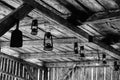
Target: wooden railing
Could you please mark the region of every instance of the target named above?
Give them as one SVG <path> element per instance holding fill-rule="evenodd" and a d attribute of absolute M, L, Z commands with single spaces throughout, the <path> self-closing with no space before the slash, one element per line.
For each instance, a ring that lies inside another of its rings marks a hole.
<path fill-rule="evenodd" d="M 44 80 L 44 78 L 42 78 L 44 72 L 44 68 L 40 66 L 30 63 L 18 58 L 12 57 L 14 56 L 9 56 L 3 53 L 0 53 L 0 80 Z"/>
<path fill-rule="evenodd" d="M 103 67 L 99 66 L 95 67 L 97 66 L 83 66 L 81 67 L 76 67 L 72 69 L 71 69 L 68 71 L 69 68 L 65 68 L 61 67 L 62 68 L 58 67 L 59 68 L 55 67 L 56 68 L 52 67 L 54 68 L 51 67 L 49 71 L 50 75 L 49 73 L 49 77 L 48 80 L 120 80 L 120 70 L 116 71 L 113 70 L 115 69 L 111 66 L 101 66 Z"/>

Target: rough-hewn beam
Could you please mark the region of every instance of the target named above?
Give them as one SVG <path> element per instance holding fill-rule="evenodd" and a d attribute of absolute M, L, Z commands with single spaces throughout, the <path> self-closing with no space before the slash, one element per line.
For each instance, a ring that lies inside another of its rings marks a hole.
<path fill-rule="evenodd" d="M 81 41 L 73 37 L 68 37 L 70 38 L 58 38 L 60 39 L 56 38 L 58 39 L 53 39 L 53 41 L 54 45 L 59 44 L 74 44 L 74 42 L 78 42 L 81 43 Z M 30 46 L 35 45 L 39 45 L 43 44 L 43 39 L 39 39 L 41 40 L 31 40 L 33 41 L 30 40 L 26 41 L 28 40 L 24 41 L 23 40 L 23 44 L 24 46 L 28 46 L 32 45 Z M 1 47 L 9 46 L 10 44 L 10 42 L 6 42 L 8 41 L 4 42 L 1 42 Z"/>
<path fill-rule="evenodd" d="M 48 59 L 46 58 L 51 59 L 55 59 L 59 58 L 57 59 L 62 58 L 74 58 L 79 59 L 80 57 L 80 55 L 78 54 L 76 54 L 72 51 L 69 51 L 65 52 L 56 52 L 56 54 L 53 54 L 53 52 L 49 52 L 47 53 L 43 52 L 29 53 L 21 53 L 19 57 L 23 59 L 43 59 L 45 58 Z M 87 51 L 89 52 L 85 54 L 85 59 L 93 58 L 97 58 L 98 56 L 98 54 L 95 52 L 91 52 Z M 102 54 L 104 53 L 99 53 L 100 58 L 101 56 L 102 58 Z M 106 56 L 106 58 L 112 58 L 110 56 Z"/>
<path fill-rule="evenodd" d="M 33 0 L 23 0 L 23 1 L 36 8 L 44 14 L 53 20 L 66 27 L 76 33 L 84 37 L 84 38 L 88 38 L 89 34 L 84 31 L 76 26 L 74 26 L 74 25 L 69 23 L 69 22 L 58 15 L 54 13 L 50 10 L 44 7 L 37 2 L 36 2 Z M 120 52 L 111 47 L 100 42 L 96 40 L 92 43 L 94 43 L 105 49 L 106 49 L 107 54 L 109 54 L 114 57 L 118 59 L 120 59 L 120 53 L 119 55 Z"/>
<path fill-rule="evenodd" d="M 112 10 L 108 12 L 100 12 L 96 13 L 88 19 L 85 23 L 86 24 L 87 23 L 91 23 L 89 24 L 93 23 L 97 23 L 106 22 L 114 21 L 120 18 L 120 17 L 119 13 L 120 15 L 120 10 L 119 9 L 117 10 Z"/>
<path fill-rule="evenodd" d="M 19 19 L 20 20 L 24 18 L 33 8 L 33 7 L 29 5 L 24 3 L 25 4 L 23 4 L 19 7 L 16 9 L 11 13 L 5 17 L 1 20 L 0 21 L 0 36 L 1 36 L 5 33 L 12 27 L 15 25 L 16 21 L 16 19 Z"/>
<path fill-rule="evenodd" d="M 73 68 L 73 65 L 78 64 L 75 66 L 80 66 L 78 67 L 83 66 L 104 66 L 106 65 L 102 65 L 102 60 L 99 60 L 99 62 L 96 58 L 96 60 L 85 60 L 75 61 L 61 62 L 51 62 L 45 63 L 46 68 L 47 67 L 51 67 L 54 68 L 52 67 L 57 68 L 65 67 L 68 68 Z M 112 62 L 116 61 L 113 59 L 108 59 L 106 60 L 109 65 L 112 65 Z"/>

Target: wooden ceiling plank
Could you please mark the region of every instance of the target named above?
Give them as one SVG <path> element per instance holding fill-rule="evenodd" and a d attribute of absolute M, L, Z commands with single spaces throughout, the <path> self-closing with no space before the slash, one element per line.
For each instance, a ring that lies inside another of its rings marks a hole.
<path fill-rule="evenodd" d="M 90 17 L 89 18 L 84 24 L 88 24 L 88 23 L 90 24 L 93 23 L 91 24 L 96 23 L 100 23 L 113 21 L 120 18 L 120 14 L 119 16 L 120 12 L 120 10 L 118 8 L 117 10 L 113 10 L 101 12 L 96 13 Z"/>
<path fill-rule="evenodd" d="M 19 19 L 20 20 L 24 18 L 24 17 L 34 8 L 27 4 L 22 4 L 21 6 L 16 9 L 11 13 L 5 17 L 0 21 L 0 36 L 1 36 L 5 33 L 11 28 L 15 25 L 16 21 L 16 19 Z"/>
<path fill-rule="evenodd" d="M 83 37 L 88 39 L 89 34 L 77 27 L 71 24 L 66 20 L 54 13 L 48 9 L 44 7 L 38 3 L 33 0 L 28 1 L 30 0 L 22 0 L 25 2 L 36 8 L 44 14 L 50 18 L 54 20 L 64 26 L 76 33 L 80 35 L 85 36 Z M 120 59 L 120 53 L 119 55 L 120 52 L 119 51 L 115 51 L 117 50 L 113 48 L 100 42 L 97 40 L 95 40 L 94 43 L 98 45 L 106 50 L 107 50 L 107 54 L 108 54 L 118 59 Z M 113 14 L 108 17 L 111 17 L 116 16 L 116 11 L 115 13 L 114 11 L 115 14 L 111 13 Z M 109 18 L 107 17 L 109 16 L 105 17 L 103 18 Z"/>

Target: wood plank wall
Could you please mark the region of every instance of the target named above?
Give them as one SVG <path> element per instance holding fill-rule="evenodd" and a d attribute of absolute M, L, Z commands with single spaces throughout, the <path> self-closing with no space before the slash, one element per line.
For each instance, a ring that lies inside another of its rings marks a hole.
<path fill-rule="evenodd" d="M 69 77 L 64 80 L 120 80 L 120 71 L 114 71 L 112 67 L 80 67 L 78 68 L 77 68 L 71 71 L 73 72 L 68 76 Z M 63 76 L 66 75 L 67 75 L 67 71 L 70 69 L 67 68 L 47 68 L 49 69 L 48 74 L 48 80 L 63 80 Z"/>

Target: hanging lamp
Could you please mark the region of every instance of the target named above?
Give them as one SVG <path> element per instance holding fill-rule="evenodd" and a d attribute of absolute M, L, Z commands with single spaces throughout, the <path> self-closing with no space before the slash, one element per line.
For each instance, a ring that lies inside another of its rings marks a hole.
<path fill-rule="evenodd" d="M 91 42 L 93 42 L 93 36 L 89 35 L 88 37 L 88 41 Z"/>
<path fill-rule="evenodd" d="M 84 52 L 84 46 L 80 46 L 80 57 L 85 57 Z"/>
<path fill-rule="evenodd" d="M 78 54 L 78 43 L 76 41 L 74 44 L 74 50 L 75 54 Z"/>
<path fill-rule="evenodd" d="M 14 31 L 13 30 L 11 34 L 10 47 L 22 47 L 23 38 L 22 37 L 22 33 L 19 29 L 19 20 L 16 20 L 16 29 Z"/>
<path fill-rule="evenodd" d="M 103 64 L 107 64 L 106 59 L 106 55 L 104 53 L 102 56 L 102 60 Z"/>
<path fill-rule="evenodd" d="M 117 71 L 119 70 L 119 66 L 117 62 L 118 61 L 114 61 L 114 70 Z"/>
<path fill-rule="evenodd" d="M 52 34 L 50 32 L 46 32 L 44 36 L 44 50 L 48 51 L 52 51 L 53 49 L 53 43 Z"/>
<path fill-rule="evenodd" d="M 33 21 L 32 19 L 31 31 L 32 36 L 33 35 L 37 35 L 38 31 L 38 21 L 39 20 L 35 19 Z"/>

